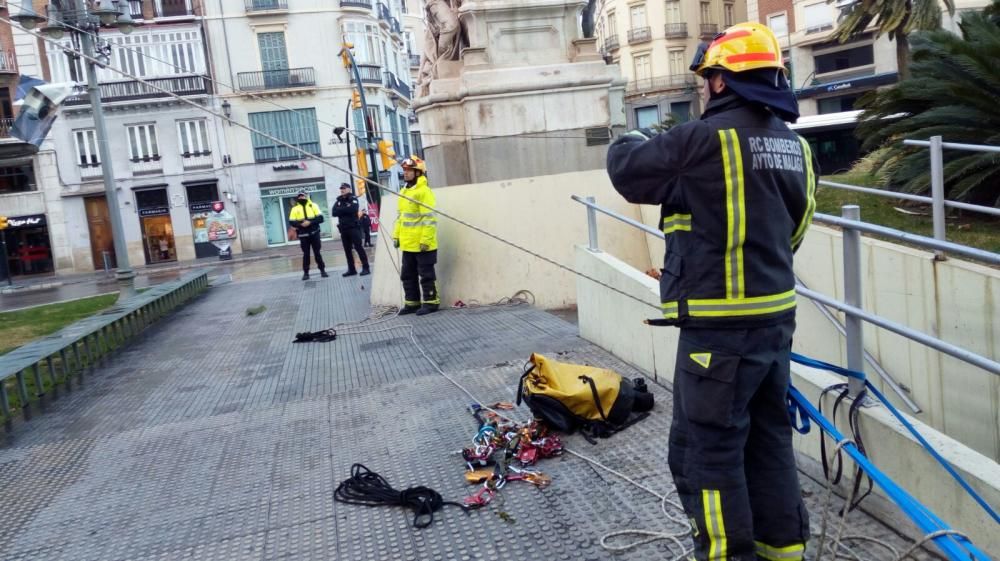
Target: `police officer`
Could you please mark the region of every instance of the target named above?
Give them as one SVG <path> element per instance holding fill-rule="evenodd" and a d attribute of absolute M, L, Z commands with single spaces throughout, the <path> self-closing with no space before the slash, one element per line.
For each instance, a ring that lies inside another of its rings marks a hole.
<path fill-rule="evenodd" d="M 437 258 L 437 220 L 433 211 L 436 204 L 434 195 L 427 183 L 425 161 L 415 156 L 411 156 L 400 164 L 404 171 L 405 185 L 400 192 L 399 215 L 394 225 L 393 244 L 402 251 L 401 279 L 404 291 L 404 307 L 399 311 L 400 315 L 415 313 L 420 317 L 438 310 L 440 302 L 434 266 Z"/>
<path fill-rule="evenodd" d="M 786 406 L 795 308 L 793 254 L 802 241 L 813 214 L 817 170 L 808 144 L 784 125 L 798 118 L 798 106 L 785 76 L 780 47 L 772 31 L 759 23 L 743 23 L 730 28 L 700 49 L 692 69 L 704 79 L 708 103 L 700 120 L 684 123 L 656 136 L 644 129 L 623 135 L 609 148 L 607 168 L 615 188 L 631 203 L 661 205 L 661 226 L 667 241 L 661 281 L 662 319 L 656 322 L 681 327 L 674 381 L 673 421 L 669 440 L 669 466 L 685 510 L 694 528 L 695 558 L 700 561 L 802 560 L 810 529 L 802 500 L 792 445 L 792 428 Z"/>
<path fill-rule="evenodd" d="M 338 218 L 338 228 L 340 232 L 349 270 L 341 276 L 346 277 L 358 275 L 352 249 L 357 252 L 362 264 L 361 276 L 370 275 L 370 269 L 367 255 L 362 245 L 362 235 L 359 217 L 359 200 L 352 192 L 351 186 L 347 183 L 342 183 L 340 187 L 340 193 L 333 206 L 331 213 Z"/>
<path fill-rule="evenodd" d="M 297 194 L 296 202 L 292 207 L 289 214 L 289 225 L 295 228 L 303 254 L 303 275 L 302 280 L 308 280 L 310 267 L 310 248 L 314 254 L 317 265 L 323 278 L 329 277 L 325 270 L 325 263 L 321 255 L 321 235 L 320 224 L 325 220 L 320 208 L 308 198 L 306 192 L 301 191 Z"/>

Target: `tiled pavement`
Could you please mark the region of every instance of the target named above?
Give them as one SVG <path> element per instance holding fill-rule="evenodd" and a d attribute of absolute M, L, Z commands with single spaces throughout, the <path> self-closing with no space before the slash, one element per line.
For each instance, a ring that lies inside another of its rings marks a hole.
<path fill-rule="evenodd" d="M 138 342 L 88 377 L 84 387 L 64 395 L 36 420 L 17 425 L 0 447 L 0 560 L 13 560 L 338 559 L 346 560 L 543 559 L 549 560 L 672 559 L 665 542 L 614 555 L 600 548 L 600 535 L 626 527 L 670 531 L 657 499 L 571 456 L 545 461 L 539 467 L 554 477 L 553 485 L 543 490 L 513 482 L 491 507 L 468 515 L 447 506 L 426 530 L 410 528 L 410 513 L 397 508 L 350 507 L 332 501 L 333 490 L 357 461 L 384 475 L 395 486 L 428 485 L 454 501 L 474 491 L 463 482 L 463 462 L 454 453 L 470 440 L 476 426 L 465 408 L 471 400 L 435 371 L 409 340 L 409 325 L 434 362 L 485 402 L 511 400 L 521 366 L 531 352 L 549 353 L 564 360 L 610 366 L 631 377 L 640 373 L 577 337 L 574 325 L 528 306 L 445 311 L 425 318 L 390 319 L 341 332 L 331 343 L 291 344 L 294 333 L 367 317 L 367 279 L 334 277 L 302 283 L 294 272 L 260 280 L 223 284 L 153 328 Z M 671 489 L 665 446 L 670 414 L 670 391 L 654 385 L 658 402 L 654 416 L 594 447 L 574 436 L 568 444 L 662 493 Z M 852 514 L 851 534 L 875 535 L 901 546 L 904 540 L 862 514 Z M 822 488 L 805 480 L 816 525 Z M 863 559 L 890 559 L 877 547 L 857 545 Z M 263 304 L 264 313 L 247 317 L 245 309 Z M 502 510 L 514 519 L 506 522 L 496 515 Z"/>

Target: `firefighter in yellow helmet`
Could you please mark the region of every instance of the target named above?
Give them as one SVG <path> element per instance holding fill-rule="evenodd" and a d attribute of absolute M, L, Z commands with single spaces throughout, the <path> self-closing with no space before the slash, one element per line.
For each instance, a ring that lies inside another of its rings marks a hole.
<path fill-rule="evenodd" d="M 786 403 L 795 312 L 793 257 L 812 219 L 817 173 L 808 143 L 785 126 L 799 117 L 797 103 L 786 78 L 778 42 L 770 28 L 754 22 L 732 26 L 701 47 L 691 69 L 704 79 L 707 104 L 701 117 L 656 135 L 647 130 L 635 130 L 616 140 L 608 150 L 607 168 L 614 187 L 631 203 L 661 205 L 661 227 L 667 240 L 660 292 L 663 317 L 654 323 L 680 327 L 674 384 L 673 420 L 669 440 L 669 464 L 683 507 L 693 523 L 694 559 L 715 561 L 802 560 L 809 535 L 808 513 L 803 505 L 792 446 L 792 427 Z"/>
<path fill-rule="evenodd" d="M 441 303 L 436 280 L 435 266 L 437 258 L 437 220 L 434 210 L 436 203 L 434 195 L 427 182 L 425 161 L 412 155 L 400 164 L 404 171 L 405 185 L 400 192 L 399 213 L 394 226 L 393 237 L 394 246 L 402 250 L 401 279 L 404 291 L 404 305 L 399 315 L 414 313 L 420 316 L 437 311 Z"/>

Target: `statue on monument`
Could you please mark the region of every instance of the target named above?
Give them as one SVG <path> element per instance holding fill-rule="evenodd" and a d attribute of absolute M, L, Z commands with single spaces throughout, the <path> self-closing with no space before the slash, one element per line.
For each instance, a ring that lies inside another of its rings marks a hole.
<path fill-rule="evenodd" d="M 425 4 L 426 33 L 422 60 L 418 78 L 419 86 L 419 96 L 425 96 L 429 94 L 430 81 L 437 77 L 437 66 L 439 61 L 456 61 L 460 59 L 461 49 L 468 44 L 465 30 L 459 18 L 458 12 L 462 0 L 428 0 Z"/>

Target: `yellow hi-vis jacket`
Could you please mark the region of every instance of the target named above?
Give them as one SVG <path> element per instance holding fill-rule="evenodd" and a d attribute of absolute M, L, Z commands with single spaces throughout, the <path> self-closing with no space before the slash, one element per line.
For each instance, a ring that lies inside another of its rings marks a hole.
<path fill-rule="evenodd" d="M 400 192 L 402 196 L 399 201 L 398 216 L 394 225 L 393 240 L 398 240 L 400 249 L 409 252 L 421 252 L 421 245 L 427 246 L 427 252 L 438 249 L 437 232 L 437 219 L 433 211 L 436 204 L 434 195 L 428 184 L 425 176 L 420 176 L 412 187 L 404 187 Z"/>

